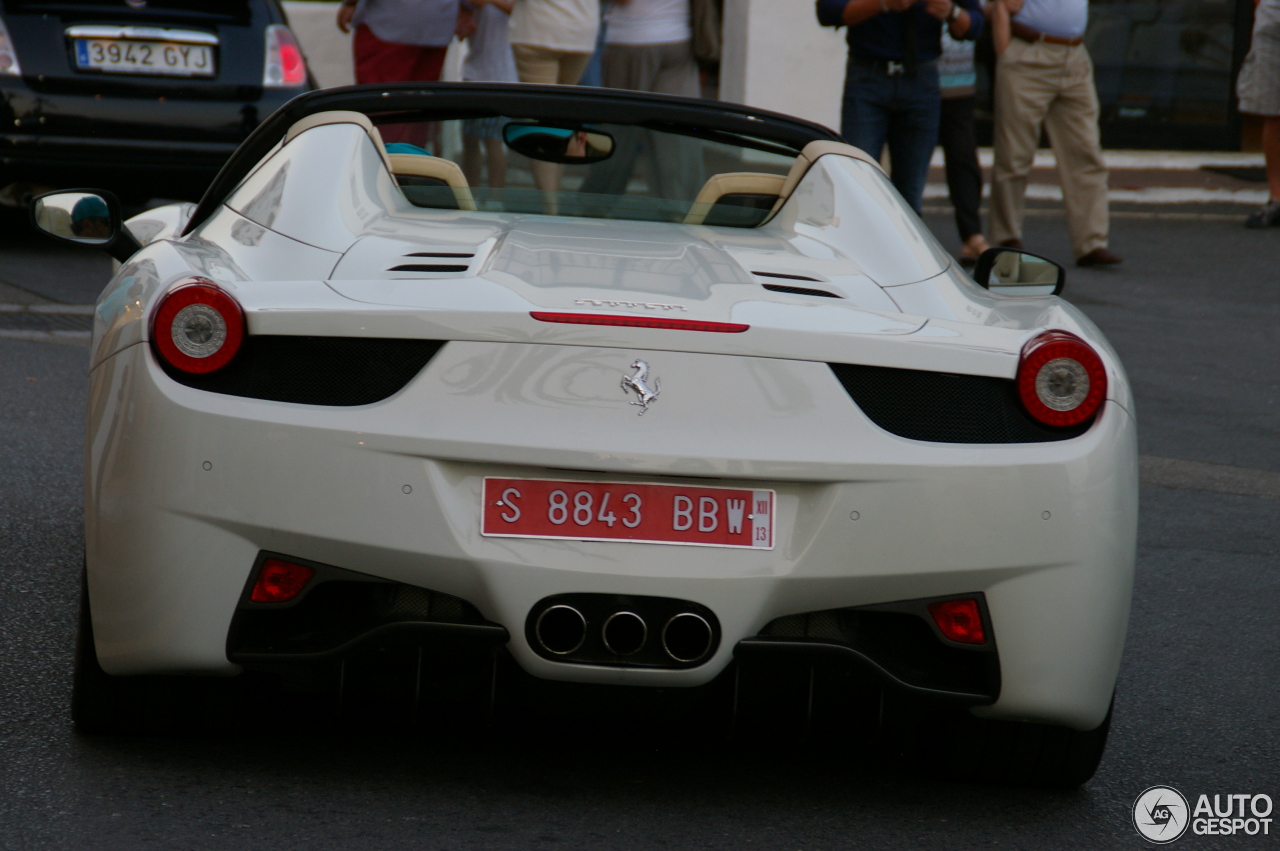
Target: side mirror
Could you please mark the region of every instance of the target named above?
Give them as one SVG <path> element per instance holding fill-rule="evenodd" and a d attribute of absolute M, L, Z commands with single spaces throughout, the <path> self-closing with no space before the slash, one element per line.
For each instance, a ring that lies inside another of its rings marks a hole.
<path fill-rule="evenodd" d="M 1014 296 L 1047 296 L 1060 294 L 1065 284 L 1065 268 L 1050 260 L 1018 249 L 1006 247 L 993 247 L 984 252 L 978 259 L 973 274 L 974 280 L 981 286 L 1001 295 Z"/>
<path fill-rule="evenodd" d="M 614 139 L 610 134 L 581 128 L 566 127 L 527 123 L 509 123 L 503 127 L 502 136 L 507 146 L 530 159 L 561 164 L 578 165 L 588 165 L 605 160 L 612 155 L 615 147 Z"/>
<path fill-rule="evenodd" d="M 100 190 L 74 190 L 47 193 L 36 197 L 31 203 L 32 224 L 39 230 L 57 239 L 74 244 L 102 248 L 122 263 L 127 260 L 142 247 L 124 225 L 118 200 L 112 193 Z"/>

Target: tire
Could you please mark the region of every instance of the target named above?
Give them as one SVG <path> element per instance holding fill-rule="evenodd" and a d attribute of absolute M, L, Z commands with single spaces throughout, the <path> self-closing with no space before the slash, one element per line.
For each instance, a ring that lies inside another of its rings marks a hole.
<path fill-rule="evenodd" d="M 996 721 L 969 717 L 961 723 L 954 740 L 960 765 L 975 768 L 978 779 L 996 783 L 1061 788 L 1074 788 L 1087 782 L 1094 774 L 1101 760 L 1107 742 L 1112 715 L 1111 707 L 1098 728 L 1086 731 L 1076 731 L 1065 727 L 1027 722 Z"/>
<path fill-rule="evenodd" d="M 108 675 L 100 666 L 96 652 L 86 574 L 82 574 L 78 630 L 76 643 L 71 710 L 73 721 L 79 731 L 92 734 L 118 733 L 128 731 L 140 705 L 137 684 L 124 679 Z"/>
<path fill-rule="evenodd" d="M 235 722 L 239 703 L 239 678 L 183 676 L 150 676 L 120 677 L 107 674 L 99 664 L 94 637 L 86 571 L 82 576 L 71 707 L 73 721 L 78 731 L 87 734 L 170 734 L 197 735 L 225 731 Z"/>

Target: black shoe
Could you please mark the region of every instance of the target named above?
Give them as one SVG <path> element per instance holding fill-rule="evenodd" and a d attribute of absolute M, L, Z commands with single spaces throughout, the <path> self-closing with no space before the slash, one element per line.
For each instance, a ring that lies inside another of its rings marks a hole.
<path fill-rule="evenodd" d="M 1249 229 L 1260 229 L 1280 225 L 1280 204 L 1274 199 L 1270 199 L 1264 206 L 1249 216 L 1243 225 Z"/>
<path fill-rule="evenodd" d="M 1025 248 L 1022 240 L 1018 238 L 1011 238 L 998 243 L 998 247 L 1005 247 L 1017 250 L 1022 250 Z"/>
<path fill-rule="evenodd" d="M 1104 268 L 1117 266 L 1123 262 L 1123 258 L 1104 247 L 1099 247 L 1076 259 L 1077 266 L 1083 267 Z"/>

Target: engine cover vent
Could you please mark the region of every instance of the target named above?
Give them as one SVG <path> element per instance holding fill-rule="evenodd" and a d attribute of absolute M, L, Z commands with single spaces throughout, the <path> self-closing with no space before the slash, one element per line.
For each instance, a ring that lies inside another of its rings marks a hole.
<path fill-rule="evenodd" d="M 466 272 L 470 267 L 466 265 L 436 264 L 403 264 L 388 269 L 389 272 L 414 272 L 437 273 L 457 273 Z"/>
<path fill-rule="evenodd" d="M 771 284 L 762 284 L 764 289 L 774 292 L 796 295 L 839 299 L 843 297 L 832 292 L 821 290 L 790 286 Z"/>
<path fill-rule="evenodd" d="M 775 278 L 780 279 L 802 281 L 816 282 L 820 283 L 823 282 L 821 279 L 805 276 L 793 274 L 775 273 L 758 271 L 753 271 L 752 274 L 761 277 Z"/>

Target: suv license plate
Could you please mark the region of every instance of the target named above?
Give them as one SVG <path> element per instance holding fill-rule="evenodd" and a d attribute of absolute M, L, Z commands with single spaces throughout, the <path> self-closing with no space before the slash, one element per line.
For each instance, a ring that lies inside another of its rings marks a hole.
<path fill-rule="evenodd" d="M 211 77 L 215 75 L 212 46 L 171 42 L 124 39 L 78 39 L 73 42 L 77 69 L 110 73 L 160 75 L 190 77 Z"/>
<path fill-rule="evenodd" d="M 775 491 L 678 485 L 526 479 L 484 478 L 481 535 L 495 537 L 552 538 L 580 540 L 770 549 L 774 546 Z"/>

